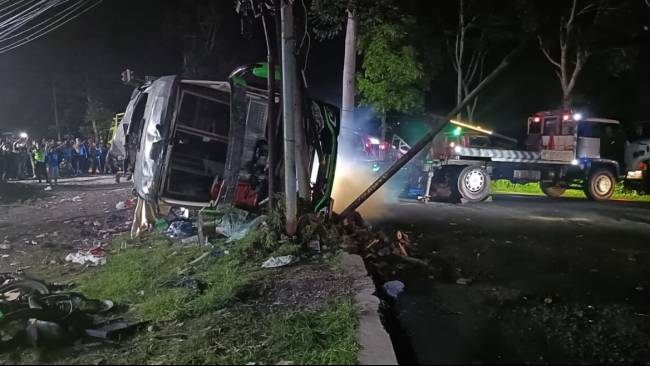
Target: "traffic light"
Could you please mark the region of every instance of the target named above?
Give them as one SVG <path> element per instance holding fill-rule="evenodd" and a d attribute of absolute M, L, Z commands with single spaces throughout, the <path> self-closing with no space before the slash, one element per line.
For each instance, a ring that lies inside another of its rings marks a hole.
<path fill-rule="evenodd" d="M 453 135 L 456 137 L 458 137 L 462 135 L 462 131 L 463 132 L 461 127 L 456 127 L 453 131 Z"/>

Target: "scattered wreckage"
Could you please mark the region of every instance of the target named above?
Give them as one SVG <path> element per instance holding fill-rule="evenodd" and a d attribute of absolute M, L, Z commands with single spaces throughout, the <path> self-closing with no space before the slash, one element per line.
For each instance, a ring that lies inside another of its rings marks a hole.
<path fill-rule="evenodd" d="M 120 318 L 112 318 L 109 313 L 114 307 L 114 302 L 107 300 L 92 300 L 79 293 L 71 292 L 56 292 L 63 287 L 48 284 L 14 274 L 2 273 L 0 277 L 0 352 L 10 352 L 22 347 L 42 347 L 68 345 L 83 339 L 116 341 L 132 334 L 143 327 L 145 323 L 132 323 Z"/>

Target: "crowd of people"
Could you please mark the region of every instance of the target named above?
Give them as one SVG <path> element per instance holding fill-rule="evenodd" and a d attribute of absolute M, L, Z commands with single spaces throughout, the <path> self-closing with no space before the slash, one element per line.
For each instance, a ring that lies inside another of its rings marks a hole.
<path fill-rule="evenodd" d="M 72 138 L 62 141 L 51 139 L 31 140 L 26 137 L 5 136 L 0 139 L 0 181 L 31 179 L 37 179 L 39 183 L 45 182 L 50 186 L 57 185 L 59 177 L 72 177 L 99 174 L 115 174 L 118 170 L 118 162 L 109 154 L 110 144 L 99 142 L 92 138 L 86 139 Z"/>

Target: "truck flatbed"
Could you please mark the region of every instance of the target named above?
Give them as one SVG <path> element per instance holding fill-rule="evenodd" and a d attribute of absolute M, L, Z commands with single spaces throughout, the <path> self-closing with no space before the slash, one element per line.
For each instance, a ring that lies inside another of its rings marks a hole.
<path fill-rule="evenodd" d="M 487 159 L 494 162 L 526 163 L 547 164 L 557 164 L 564 165 L 572 162 L 571 161 L 561 160 L 554 160 L 542 159 L 542 153 L 533 151 L 513 150 L 486 148 L 473 148 L 457 146 L 454 151 L 457 155 L 459 159 L 465 160 L 480 159 L 482 160 Z"/>

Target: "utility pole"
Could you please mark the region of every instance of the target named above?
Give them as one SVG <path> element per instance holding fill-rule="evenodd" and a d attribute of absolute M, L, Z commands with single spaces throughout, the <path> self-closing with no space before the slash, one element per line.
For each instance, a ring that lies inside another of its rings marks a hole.
<path fill-rule="evenodd" d="M 308 169 L 308 153 L 303 122 L 302 86 L 303 84 L 300 77 L 296 77 L 294 80 L 294 123 L 296 143 L 295 158 L 296 156 L 296 170 L 298 186 L 299 198 L 306 201 L 310 199 L 310 193 Z"/>
<path fill-rule="evenodd" d="M 283 0 L 281 11 L 282 55 L 282 77 L 284 144 L 285 193 L 286 201 L 286 227 L 287 235 L 293 236 L 297 230 L 297 206 L 296 183 L 295 141 L 294 128 L 295 124 L 294 119 L 295 94 L 294 94 L 296 74 L 295 43 L 293 8 L 290 0 Z"/>
<path fill-rule="evenodd" d="M 358 20 L 354 9 L 348 9 L 348 16 L 346 30 L 345 41 L 344 62 L 342 88 L 341 119 L 341 127 L 345 130 L 351 131 L 354 127 L 354 115 L 356 87 L 356 62 L 357 50 Z M 347 132 L 340 134 L 343 140 L 341 144 L 345 155 L 352 145 L 351 138 L 352 133 Z"/>
<path fill-rule="evenodd" d="M 269 11 L 263 1 L 261 5 L 262 20 L 267 48 L 267 62 L 268 66 L 267 85 L 268 90 L 267 113 L 267 132 L 268 154 L 268 207 L 269 213 L 273 211 L 275 207 L 275 183 L 276 179 L 275 175 L 276 161 L 276 117 L 275 98 L 276 90 L 275 86 L 276 62 L 276 49 L 274 39 L 270 34 L 275 32 L 275 28 L 270 27 Z"/>
<path fill-rule="evenodd" d="M 51 86 L 52 88 L 53 104 L 55 123 L 57 134 L 58 141 L 61 141 L 61 132 L 59 122 L 58 111 L 57 96 L 55 83 L 54 79 L 52 79 Z"/>

